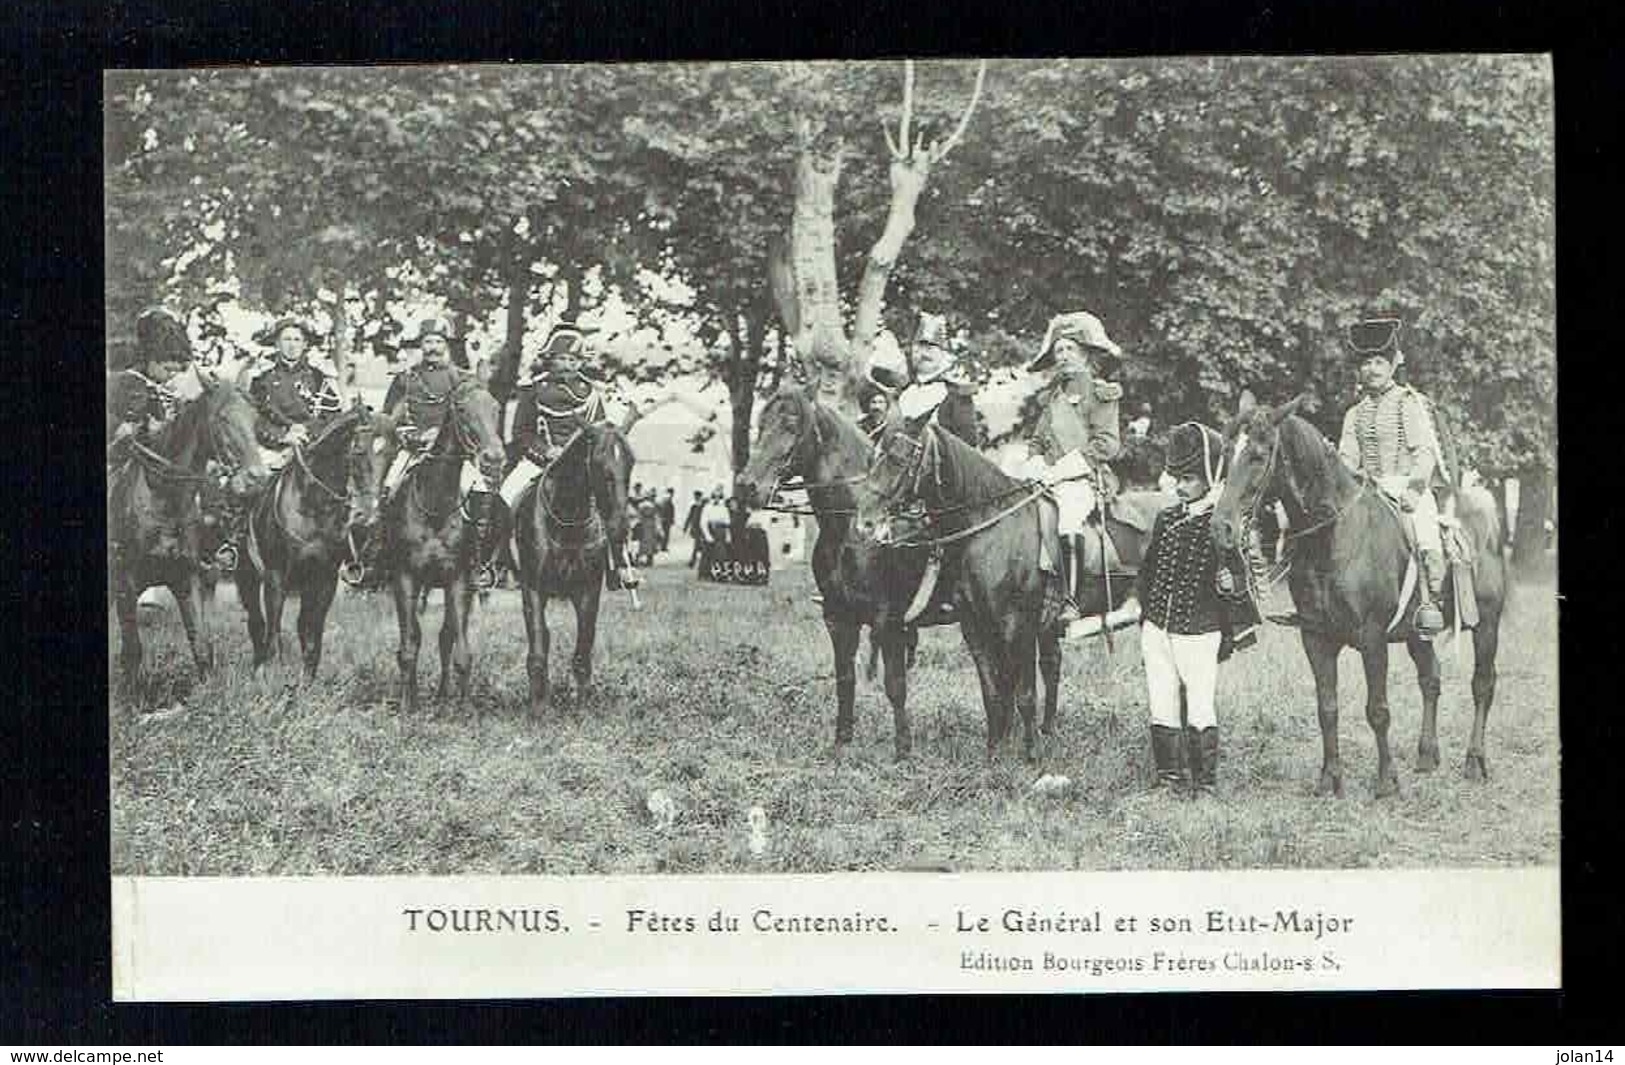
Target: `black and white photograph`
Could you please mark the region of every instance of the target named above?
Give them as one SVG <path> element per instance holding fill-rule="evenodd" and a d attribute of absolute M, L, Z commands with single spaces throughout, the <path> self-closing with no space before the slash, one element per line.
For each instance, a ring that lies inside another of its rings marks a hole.
<path fill-rule="evenodd" d="M 1489 986 L 1556 986 L 1559 822 L 1555 126 L 1550 56 L 1427 55 L 201 67 L 104 73 L 109 786 L 117 990 L 130 997 L 196 994 L 154 975 L 254 963 L 213 957 L 162 915 L 286 883 L 309 891 L 384 884 L 377 914 L 336 904 L 321 925 L 390 951 L 480 951 L 551 936 L 599 981 L 545 992 L 726 989 L 674 967 L 681 952 L 758 938 L 783 977 L 743 976 L 738 989 L 1018 989 L 1435 986 L 1372 913 L 1440 935 L 1435 960 L 1459 948 Z M 357 993 L 272 965 L 222 997 Z M 918 980 L 840 972 L 842 951 L 906 954 Z M 462 994 L 529 993 L 494 961 Z M 1476 877 L 1535 878 L 1533 894 L 1470 888 Z M 1332 901 L 1276 897 L 1268 884 L 1321 885 Z M 446 994 L 402 976 L 391 995 Z M 1227 897 L 1194 899 L 1180 884 L 1218 884 Z M 173 931 L 177 958 L 147 960 Z"/>

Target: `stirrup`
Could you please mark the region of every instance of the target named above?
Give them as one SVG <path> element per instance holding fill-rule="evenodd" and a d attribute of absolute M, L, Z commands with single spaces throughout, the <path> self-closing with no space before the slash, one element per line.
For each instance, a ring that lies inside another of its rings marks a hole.
<path fill-rule="evenodd" d="M 359 560 L 342 563 L 339 570 L 339 577 L 347 586 L 360 589 L 365 582 L 367 574 L 366 568 Z"/>
<path fill-rule="evenodd" d="M 491 562 L 487 561 L 479 564 L 474 573 L 476 586 L 480 591 L 487 591 L 495 587 L 497 582 L 497 576 L 495 567 Z"/>
<path fill-rule="evenodd" d="M 219 546 L 213 555 L 216 566 L 222 570 L 233 571 L 237 568 L 239 557 L 238 549 L 234 543 L 227 541 Z"/>

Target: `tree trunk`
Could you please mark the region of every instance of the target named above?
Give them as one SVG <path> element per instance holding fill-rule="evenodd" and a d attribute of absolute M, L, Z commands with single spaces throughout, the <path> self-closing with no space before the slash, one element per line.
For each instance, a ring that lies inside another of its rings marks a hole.
<path fill-rule="evenodd" d="M 334 287 L 339 296 L 330 310 L 334 340 L 332 357 L 341 390 L 346 394 L 353 385 L 352 356 L 352 330 L 345 297 L 346 285 L 341 281 Z"/>
<path fill-rule="evenodd" d="M 504 405 L 514 395 L 520 375 L 526 320 L 526 312 L 531 290 L 531 278 L 528 261 L 510 266 L 506 299 L 506 335 L 497 366 L 493 372 L 488 386 L 493 396 Z"/>
<path fill-rule="evenodd" d="M 761 312 L 747 315 L 730 315 L 728 329 L 732 354 L 727 367 L 726 378 L 730 399 L 730 410 L 732 422 L 730 456 L 734 472 L 742 471 L 749 462 L 751 445 L 751 433 L 756 387 L 760 372 L 763 352 L 766 344 L 767 316 Z"/>
<path fill-rule="evenodd" d="M 892 194 L 884 230 L 870 252 L 860 284 L 853 331 L 852 375 L 860 379 L 867 371 L 870 354 L 880 326 L 885 294 L 889 279 L 904 244 L 914 229 L 916 205 L 930 173 L 931 161 L 927 154 L 920 153 L 906 159 L 894 159 L 888 169 Z"/>
<path fill-rule="evenodd" d="M 1543 560 L 1546 540 L 1545 525 L 1550 515 L 1551 489 L 1551 472 L 1544 468 L 1536 467 L 1522 470 L 1518 473 L 1519 487 L 1519 502 L 1513 539 L 1513 564 L 1519 568 L 1529 567 Z"/>
<path fill-rule="evenodd" d="M 849 381 L 851 356 L 842 321 L 835 257 L 834 199 L 841 166 L 839 150 L 822 157 L 809 146 L 802 149 L 797 161 L 791 251 L 800 325 L 795 341 L 797 352 L 805 363 L 821 398 L 856 415 L 856 394 Z"/>

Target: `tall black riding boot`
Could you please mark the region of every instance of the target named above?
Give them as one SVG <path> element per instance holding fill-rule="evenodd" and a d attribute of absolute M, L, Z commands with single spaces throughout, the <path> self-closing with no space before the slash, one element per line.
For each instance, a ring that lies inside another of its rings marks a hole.
<path fill-rule="evenodd" d="M 1181 734 L 1178 728 L 1153 724 L 1150 729 L 1152 750 L 1155 769 L 1154 788 L 1182 789 L 1184 782 L 1180 764 L 1181 748 Z"/>
<path fill-rule="evenodd" d="M 1219 735 L 1216 725 L 1201 729 L 1187 728 L 1187 734 L 1194 796 L 1199 798 L 1215 796 L 1217 788 L 1217 766 L 1219 747 Z"/>

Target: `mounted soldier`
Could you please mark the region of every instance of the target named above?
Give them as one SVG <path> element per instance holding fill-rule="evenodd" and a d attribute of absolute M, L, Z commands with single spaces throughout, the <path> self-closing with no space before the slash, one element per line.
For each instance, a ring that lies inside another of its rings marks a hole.
<path fill-rule="evenodd" d="M 119 361 L 120 367 L 108 377 L 107 442 L 111 455 L 122 451 L 124 440 L 147 439 L 157 435 L 175 414 L 181 397 L 177 389 L 178 377 L 193 364 L 193 352 L 185 327 L 177 317 L 162 308 L 149 308 L 136 319 L 136 345 Z"/>
<path fill-rule="evenodd" d="M 1405 359 L 1398 342 L 1399 319 L 1367 319 L 1349 327 L 1347 340 L 1358 369 L 1361 399 L 1346 412 L 1338 452 L 1348 466 L 1373 482 L 1411 517 L 1423 580 L 1423 594 L 1413 621 L 1417 632 L 1427 638 L 1445 627 L 1440 602 L 1447 567 L 1440 530 L 1440 512 L 1433 491 L 1452 485 L 1428 401 L 1414 388 L 1395 382 L 1394 375 Z"/>
<path fill-rule="evenodd" d="M 1086 567 L 1085 526 L 1117 492 L 1117 478 L 1108 464 L 1121 452 L 1119 406 L 1124 389 L 1113 379 L 1124 357 L 1121 348 L 1108 336 L 1099 318 L 1087 311 L 1075 311 L 1052 317 L 1038 353 L 1024 368 L 1030 373 L 1051 375 L 1036 396 L 1040 412 L 1029 435 L 1027 460 L 1017 459 L 1011 472 L 1050 484 L 1057 504 L 1062 567 L 1050 572 L 1063 579 L 1066 595 L 1059 621 L 1066 623 L 1080 619 L 1077 599 Z M 1138 605 L 1130 603 L 1099 622 L 1109 629 L 1138 619 Z M 1097 567 L 1104 576 L 1117 566 L 1103 542 Z"/>
<path fill-rule="evenodd" d="M 394 419 L 396 440 L 401 447 L 387 472 L 380 492 L 379 511 L 383 513 L 408 472 L 430 453 L 444 421 L 448 399 L 472 375 L 452 364 L 453 329 L 446 320 L 430 317 L 422 320 L 412 341 L 420 349 L 420 361 L 395 375 L 384 400 L 384 413 Z M 459 487 L 468 497 L 468 510 L 479 531 L 478 555 L 481 584 L 495 583 L 489 562 L 495 539 L 492 530 L 493 490 L 480 471 L 473 455 L 465 458 Z M 369 539 L 364 566 L 369 573 L 382 573 L 376 564 L 382 549 L 382 536 Z"/>
<path fill-rule="evenodd" d="M 930 419 L 974 448 L 982 446 L 972 394 L 974 389 L 962 375 L 956 355 L 948 345 L 947 323 L 944 316 L 922 312 L 910 348 L 911 382 L 897 395 L 896 410 L 909 424 L 910 435 L 918 435 L 918 427 Z"/>
<path fill-rule="evenodd" d="M 250 381 L 248 391 L 259 415 L 255 431 L 261 445 L 278 453 L 277 459 L 268 463 L 275 469 L 285 464 L 293 446 L 307 442 L 313 424 L 340 412 L 343 406 L 335 376 L 309 358 L 310 345 L 318 338 L 307 324 L 295 317 L 284 317 L 275 322 L 268 333 L 276 353 L 269 364 L 258 369 Z"/>
<path fill-rule="evenodd" d="M 514 419 L 514 443 L 518 458 L 499 491 L 511 515 L 525 492 L 564 455 L 567 448 L 589 425 L 606 420 L 604 387 L 591 376 L 591 356 L 587 342 L 588 330 L 573 323 L 559 323 L 550 332 L 528 378 L 520 380 Z M 641 579 L 626 556 L 625 543 L 611 543 L 613 558 L 611 586 L 637 587 Z"/>

